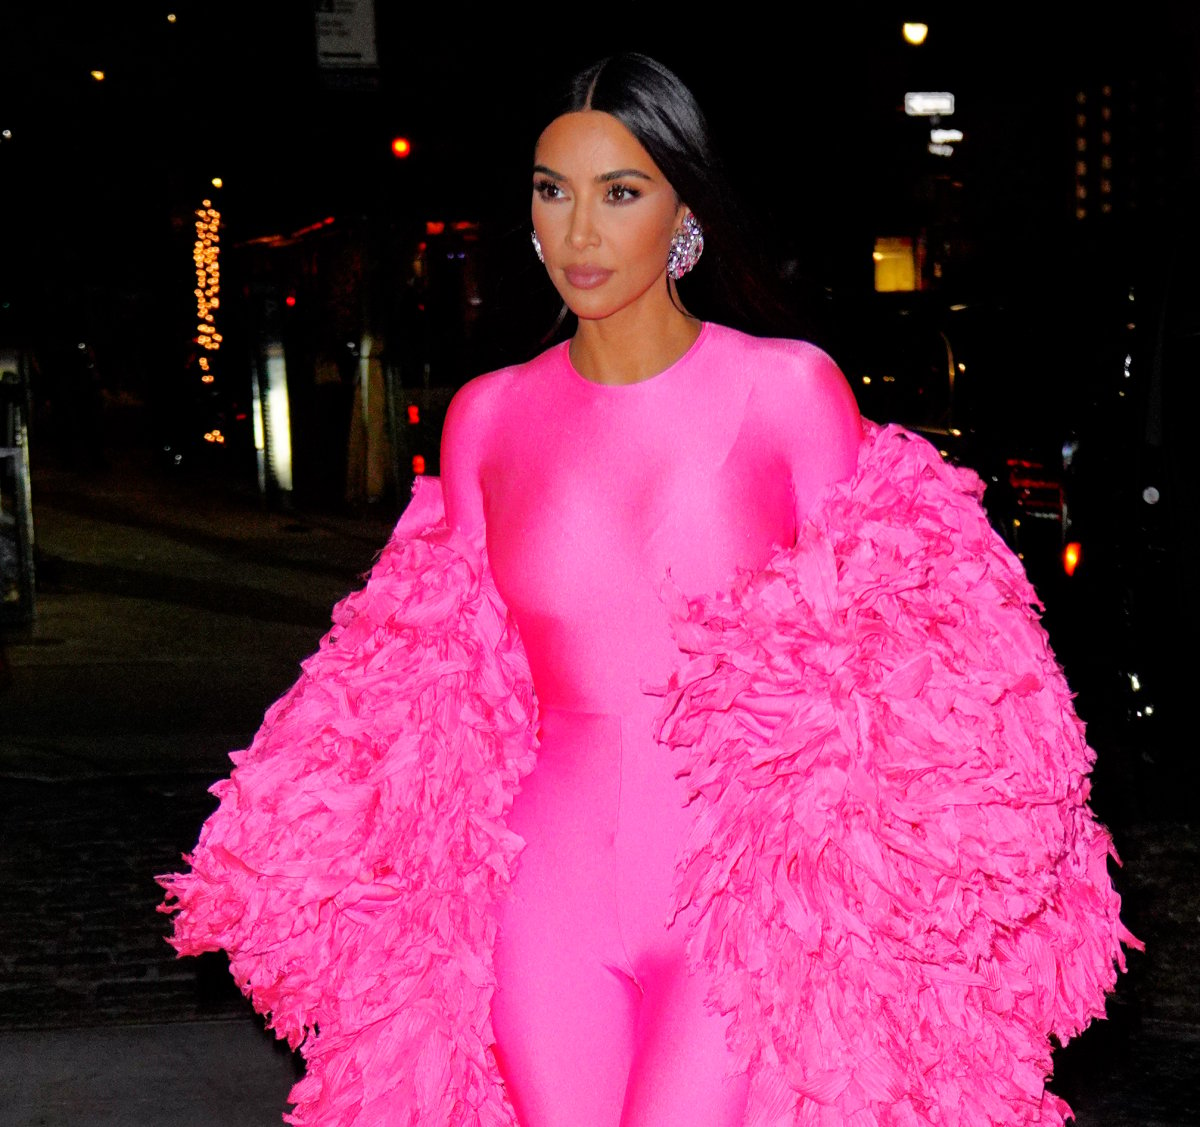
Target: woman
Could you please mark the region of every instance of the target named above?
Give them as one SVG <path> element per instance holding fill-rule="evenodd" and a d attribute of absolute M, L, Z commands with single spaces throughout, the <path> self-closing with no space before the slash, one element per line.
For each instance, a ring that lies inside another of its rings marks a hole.
<path fill-rule="evenodd" d="M 444 433 L 445 519 L 424 483 L 365 589 L 337 608 L 334 629 L 225 783 L 188 875 L 172 877 L 180 951 L 225 947 L 240 984 L 310 1062 L 295 1092 L 300 1123 L 742 1124 L 1062 1123 L 1066 1105 L 1044 1092 L 1051 1032 L 1064 1040 L 1102 1010 L 1126 934 L 1104 864 L 1111 845 L 1086 808 L 1088 753 L 1017 564 L 991 534 L 977 504 L 978 483 L 902 432 L 862 428 L 847 385 L 828 357 L 804 343 L 753 338 L 691 316 L 674 283 L 731 252 L 702 117 L 680 81 L 653 60 L 625 55 L 584 71 L 535 147 L 533 245 L 578 325 L 573 338 L 527 363 L 474 380 L 454 400 Z"/>

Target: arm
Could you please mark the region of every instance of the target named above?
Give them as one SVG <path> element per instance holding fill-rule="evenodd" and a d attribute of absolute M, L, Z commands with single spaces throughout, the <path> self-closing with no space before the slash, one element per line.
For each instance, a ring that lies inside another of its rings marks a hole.
<path fill-rule="evenodd" d="M 441 449 L 441 472 L 447 520 L 451 527 L 468 534 L 475 532 L 484 522 L 482 488 L 480 471 L 491 421 L 488 402 L 490 398 L 487 377 L 480 377 L 464 386 L 454 397 L 448 410 L 443 431 Z"/>
<path fill-rule="evenodd" d="M 792 474 L 796 494 L 798 523 L 808 516 L 816 500 L 828 485 L 849 479 L 856 468 L 862 437 L 861 421 L 856 401 L 844 375 L 828 355 L 810 346 L 811 359 L 807 374 L 810 388 L 808 416 L 808 441 L 805 449 L 793 450 Z"/>
<path fill-rule="evenodd" d="M 789 468 L 795 497 L 797 527 L 801 526 L 828 485 L 849 479 L 855 470 L 862 438 L 859 410 L 847 381 L 833 360 L 819 348 L 804 342 L 779 340 L 764 343 L 776 354 L 758 359 L 763 376 L 756 384 L 760 417 Z"/>

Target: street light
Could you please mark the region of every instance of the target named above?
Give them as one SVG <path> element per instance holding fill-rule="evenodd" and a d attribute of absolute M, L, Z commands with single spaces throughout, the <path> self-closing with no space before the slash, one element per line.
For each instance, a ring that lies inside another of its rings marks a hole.
<path fill-rule="evenodd" d="M 913 22 L 904 22 L 902 29 L 903 37 L 908 44 L 915 46 L 919 46 L 923 44 L 928 34 L 928 25 L 923 23 Z"/>

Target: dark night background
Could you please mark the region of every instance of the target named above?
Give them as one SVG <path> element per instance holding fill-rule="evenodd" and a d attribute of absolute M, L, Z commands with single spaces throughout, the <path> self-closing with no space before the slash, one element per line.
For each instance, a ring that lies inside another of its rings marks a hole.
<path fill-rule="evenodd" d="M 843 366 L 868 415 L 963 429 L 952 455 L 999 479 L 1013 458 L 1034 463 L 1025 478 L 1061 485 L 1072 537 L 1088 543 L 1071 599 L 1057 597 L 1064 578 L 1049 550 L 1026 559 L 1053 614 L 1076 619 L 1057 644 L 1087 694 L 1129 661 L 1115 649 L 1132 638 L 1145 666 L 1163 662 L 1166 621 L 1194 623 L 1195 475 L 1184 430 L 1193 416 L 1197 284 L 1191 264 L 1200 141 L 1200 10 L 1191 4 L 1146 4 L 1109 22 L 1081 11 L 929 5 L 914 14 L 884 6 L 804 14 L 793 22 L 688 20 L 660 5 L 625 13 L 533 12 L 511 19 L 438 19 L 405 6 L 377 5 L 378 67 L 364 78 L 320 70 L 309 5 L 207 3 L 10 7 L 0 18 L 0 208 L 0 338 L 33 356 L 32 456 L 83 467 L 103 464 L 114 448 L 169 454 L 167 465 L 253 484 L 252 378 L 270 339 L 286 351 L 295 481 L 269 496 L 321 507 L 405 497 L 415 454 L 435 473 L 441 413 L 452 390 L 478 371 L 533 354 L 554 313 L 553 295 L 527 249 L 527 159 L 563 77 L 607 52 L 634 47 L 663 58 L 695 89 L 791 300 L 792 330 L 825 346 Z M 191 244 L 194 209 L 209 195 L 221 212 L 223 348 L 212 385 L 197 383 Z M 374 483 L 349 483 L 360 452 L 349 432 L 355 368 L 367 332 L 382 342 L 390 446 Z M 879 236 L 910 237 L 924 252 L 920 293 L 874 293 L 872 251 Z M 927 153 L 929 120 L 902 113 L 905 90 L 951 90 L 957 111 L 939 123 L 964 133 L 950 158 Z M 946 347 L 963 368 L 951 420 L 923 383 Z M 1010 521 L 1020 505 L 1000 485 L 988 495 L 998 522 Z M 925 45 L 903 43 L 900 19 L 928 19 Z M 421 427 L 405 430 L 402 399 L 420 404 Z M 400 134 L 412 141 L 408 160 L 392 157 L 389 141 Z M 229 441 L 218 449 L 202 437 L 218 426 Z M 886 390 L 878 373 L 896 368 L 900 383 Z M 1172 662 L 1158 680 L 1187 680 Z"/>
<path fill-rule="evenodd" d="M 1098 755 L 1094 804 L 1121 848 L 1127 923 L 1149 943 L 1109 1007 L 1110 1020 L 1059 1055 L 1058 1082 L 1088 1125 L 1200 1123 L 1200 997 L 1193 982 L 1199 917 L 1191 643 L 1200 622 L 1195 580 L 1197 469 L 1189 455 L 1200 355 L 1200 283 L 1193 263 L 1200 168 L 1200 5 L 1143 3 L 1108 21 L 1085 5 L 842 5 L 833 11 L 727 9 L 716 18 L 666 5 L 507 8 L 499 15 L 376 3 L 377 68 L 351 73 L 318 68 L 312 4 L 280 0 L 130 3 L 4 5 L 0 12 L 0 363 L 17 356 L 28 382 L 0 388 L 28 417 L 37 546 L 37 614 L 0 616 L 0 893 L 0 1075 L 0 1106 L 33 1108 L 19 1124 L 66 1122 L 158 1122 L 149 1111 L 64 1112 L 68 1084 L 43 1061 L 95 1054 L 107 1076 L 144 1077 L 132 1029 L 161 1044 L 215 1019 L 228 1032 L 244 1012 L 218 965 L 165 960 L 150 873 L 172 867 L 212 803 L 203 792 L 315 644 L 333 602 L 372 561 L 420 463 L 435 473 L 441 416 L 452 391 L 477 372 L 534 354 L 557 306 L 528 246 L 528 158 L 554 92 L 573 71 L 612 51 L 643 50 L 673 67 L 697 94 L 789 300 L 793 331 L 825 346 L 842 365 L 867 414 L 922 427 L 988 482 L 988 511 L 1027 565 Z M 207 197 L 221 213 L 221 348 L 212 384 L 200 385 L 192 255 L 195 211 Z M 294 482 L 255 448 L 251 407 L 272 355 L 286 360 Z M 919 291 L 876 293 L 872 251 L 888 236 L 919 245 Z M 930 119 L 904 115 L 905 91 L 952 91 L 956 110 L 937 124 L 963 131 L 950 157 L 928 152 Z M 357 425 L 372 357 L 387 416 Z M 929 22 L 924 46 L 902 42 L 904 19 Z M 1084 546 L 1074 577 L 1059 564 L 1066 540 Z M 407 160 L 389 151 L 397 135 L 412 142 Z M 172 1083 L 192 1068 L 167 1055 Z M 959 373 L 946 400 L 946 357 Z"/>

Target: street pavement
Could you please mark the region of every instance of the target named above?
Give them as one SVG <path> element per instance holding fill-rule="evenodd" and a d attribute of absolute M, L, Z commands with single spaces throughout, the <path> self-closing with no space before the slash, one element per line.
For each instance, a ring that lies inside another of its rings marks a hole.
<path fill-rule="evenodd" d="M 343 514 L 269 511 L 246 491 L 219 482 L 164 477 L 128 454 L 106 472 L 79 474 L 42 466 L 33 481 L 40 568 L 37 620 L 4 640 L 12 678 L 0 694 L 0 1127 L 211 1125 L 238 1127 L 278 1123 L 299 1064 L 263 1027 L 233 987 L 221 956 L 176 960 L 163 938 L 170 924 L 154 909 L 161 896 L 153 875 L 176 869 L 214 802 L 206 787 L 228 771 L 227 751 L 246 745 L 267 706 L 288 686 L 326 628 L 330 606 L 357 582 L 386 538 L 394 512 Z M 1147 943 L 1109 1003 L 1109 1018 L 1057 1053 L 1055 1087 L 1075 1106 L 1080 1127 L 1177 1127 L 1200 1123 L 1200 850 L 1190 805 L 1155 774 L 1157 749 L 1142 735 L 1092 729 L 1098 750 L 1097 807 L 1112 829 L 1125 866 L 1117 874 L 1129 927 Z"/>

